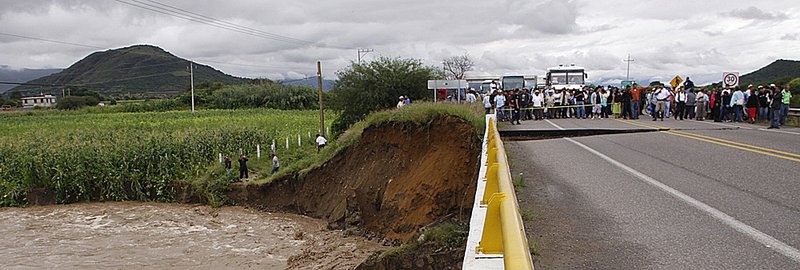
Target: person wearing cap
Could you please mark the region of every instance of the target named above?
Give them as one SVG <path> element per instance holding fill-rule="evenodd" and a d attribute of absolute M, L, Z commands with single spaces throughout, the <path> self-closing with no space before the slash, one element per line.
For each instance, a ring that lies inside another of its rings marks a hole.
<path fill-rule="evenodd" d="M 400 96 L 399 99 L 399 101 L 396 106 L 398 109 L 403 107 L 405 104 L 405 98 L 402 96 Z"/>
<path fill-rule="evenodd" d="M 686 110 L 687 95 L 685 90 L 683 87 L 679 87 L 678 92 L 675 97 L 676 107 L 676 111 L 674 117 L 677 121 L 677 119 L 684 120 L 684 117 Z"/>
<path fill-rule="evenodd" d="M 652 121 L 656 121 L 658 117 L 662 122 L 666 116 L 668 118 L 666 114 L 667 107 L 666 105 L 669 99 L 670 95 L 669 91 L 661 85 L 653 94 L 655 97 L 657 102 L 654 111 L 655 113 Z"/>
<path fill-rule="evenodd" d="M 790 103 L 792 95 L 787 84 L 781 92 L 782 96 L 782 103 L 781 112 L 780 125 L 784 125 L 788 116 L 788 112 L 790 108 Z M 780 89 L 779 86 L 778 89 Z"/>
<path fill-rule="evenodd" d="M 542 120 L 543 118 L 543 107 L 545 99 L 543 94 L 541 93 L 539 89 L 536 89 L 533 94 L 531 99 L 532 107 L 533 112 L 535 120 Z"/>
<path fill-rule="evenodd" d="M 769 129 L 779 129 L 780 123 L 780 115 L 781 115 L 780 111 L 782 107 L 782 101 L 783 99 L 782 92 L 771 84 L 771 92 L 772 90 L 771 98 L 771 102 L 770 107 L 772 111 L 771 118 L 771 124 Z"/>
<path fill-rule="evenodd" d="M 697 90 L 696 97 L 695 119 L 699 121 L 703 121 L 705 118 L 706 106 L 708 97 L 701 88 Z"/>

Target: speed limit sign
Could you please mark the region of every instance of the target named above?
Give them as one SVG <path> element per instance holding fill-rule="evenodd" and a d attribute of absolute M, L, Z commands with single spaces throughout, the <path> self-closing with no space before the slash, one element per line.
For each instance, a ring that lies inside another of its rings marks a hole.
<path fill-rule="evenodd" d="M 723 86 L 728 87 L 735 87 L 739 86 L 739 73 L 737 72 L 727 72 L 723 73 Z"/>

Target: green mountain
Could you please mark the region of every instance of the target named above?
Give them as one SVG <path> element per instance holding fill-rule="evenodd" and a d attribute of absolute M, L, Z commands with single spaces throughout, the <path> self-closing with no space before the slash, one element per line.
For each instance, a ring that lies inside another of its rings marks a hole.
<path fill-rule="evenodd" d="M 60 96 L 65 89 L 79 89 L 84 88 L 101 94 L 105 96 L 173 96 L 190 88 L 189 61 L 178 57 L 156 46 L 144 45 L 133 46 L 93 53 L 60 72 L 36 79 L 7 91 L 12 95 L 17 92 L 23 96 L 36 95 L 40 93 L 48 93 Z M 239 84 L 244 83 L 245 79 L 231 76 L 206 65 L 194 64 L 194 78 L 195 84 L 206 82 L 220 82 L 226 84 Z"/>
<path fill-rule="evenodd" d="M 740 77 L 740 85 L 745 86 L 749 84 L 758 85 L 766 85 L 772 83 L 784 84 L 791 80 L 791 79 L 800 77 L 800 61 L 779 59 L 768 65 L 758 70 L 744 75 Z"/>

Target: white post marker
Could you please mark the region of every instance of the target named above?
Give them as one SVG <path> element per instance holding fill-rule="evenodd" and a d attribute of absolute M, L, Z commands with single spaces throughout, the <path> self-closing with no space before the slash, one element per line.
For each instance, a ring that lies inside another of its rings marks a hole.
<path fill-rule="evenodd" d="M 219 162 L 222 163 L 223 162 L 222 158 L 222 154 L 220 152 L 219 155 Z"/>
<path fill-rule="evenodd" d="M 286 149 L 289 149 L 289 139 L 290 138 L 286 137 Z"/>
<path fill-rule="evenodd" d="M 301 146 L 301 136 L 299 133 L 297 137 L 298 139 L 298 146 Z"/>
<path fill-rule="evenodd" d="M 275 153 L 276 149 L 276 143 L 275 139 L 273 139 L 271 147 L 272 152 Z"/>
<path fill-rule="evenodd" d="M 260 144 L 257 144 L 257 159 L 260 159 L 261 155 L 261 151 Z"/>

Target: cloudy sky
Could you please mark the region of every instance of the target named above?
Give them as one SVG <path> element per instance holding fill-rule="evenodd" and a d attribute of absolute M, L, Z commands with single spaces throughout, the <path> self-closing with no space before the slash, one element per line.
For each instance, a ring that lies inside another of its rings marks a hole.
<path fill-rule="evenodd" d="M 15 68 L 64 68 L 99 48 L 115 48 L 138 44 L 157 45 L 176 55 L 213 66 L 227 73 L 239 76 L 278 79 L 294 79 L 315 73 L 316 61 L 322 60 L 324 76 L 333 77 L 335 71 L 356 60 L 356 48 L 375 49 L 364 58 L 387 57 L 419 58 L 431 65 L 440 65 L 442 58 L 468 53 L 476 62 L 474 74 L 543 74 L 549 66 L 574 63 L 587 68 L 589 80 L 598 83 L 612 83 L 625 78 L 627 54 L 632 55 L 631 76 L 640 81 L 660 80 L 668 81 L 676 75 L 690 76 L 698 83 L 721 81 L 721 73 L 727 71 L 750 72 L 777 59 L 800 59 L 800 4 L 795 0 L 749 1 L 619 0 L 604 1 L 574 0 L 423 0 L 371 1 L 337 0 L 315 1 L 291 0 L 276 1 L 254 0 L 205 1 L 187 0 L 0 0 L 0 64 Z M 234 24 L 238 32 L 166 15 L 160 3 Z M 17 35 L 84 45 L 78 46 L 10 36 Z"/>

